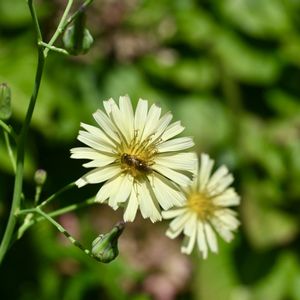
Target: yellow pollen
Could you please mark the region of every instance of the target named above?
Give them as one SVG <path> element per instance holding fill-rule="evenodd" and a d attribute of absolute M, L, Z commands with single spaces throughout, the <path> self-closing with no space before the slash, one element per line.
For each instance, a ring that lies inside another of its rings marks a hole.
<path fill-rule="evenodd" d="M 148 139 L 141 142 L 138 139 L 136 135 L 129 145 L 122 143 L 119 148 L 119 154 L 121 166 L 123 170 L 131 175 L 135 178 L 140 178 L 152 172 L 151 166 L 154 164 L 153 159 L 155 155 L 156 151 L 155 145 L 151 144 Z"/>
<path fill-rule="evenodd" d="M 194 193 L 189 196 L 187 205 L 190 210 L 197 213 L 198 217 L 204 220 L 210 217 L 216 209 L 216 207 L 208 196 L 203 193 Z"/>
<path fill-rule="evenodd" d="M 121 168 L 132 175 L 134 178 L 143 176 L 152 172 L 151 166 L 150 162 L 146 161 L 135 155 L 125 153 L 121 155 Z"/>

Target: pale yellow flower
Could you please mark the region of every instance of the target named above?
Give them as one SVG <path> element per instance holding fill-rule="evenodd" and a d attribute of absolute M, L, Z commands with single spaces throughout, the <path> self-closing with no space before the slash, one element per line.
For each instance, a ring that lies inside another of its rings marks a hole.
<path fill-rule="evenodd" d="M 97 110 L 93 116 L 99 127 L 92 126 L 82 123 L 81 126 L 84 130 L 79 131 L 78 140 L 88 146 L 71 149 L 71 158 L 91 160 L 82 166 L 93 169 L 76 181 L 77 186 L 81 187 L 87 184 L 96 184 L 105 182 L 95 197 L 96 202 L 107 202 L 112 208 L 116 209 L 121 206 L 125 206 L 124 221 L 133 221 L 139 207 L 143 218 L 150 218 L 152 222 L 161 220 L 161 208 L 167 209 L 175 205 L 179 205 L 185 200 L 177 185 L 188 186 L 191 176 L 196 160 L 195 154 L 183 151 L 195 145 L 190 137 L 173 138 L 184 130 L 179 121 L 171 124 L 172 114 L 168 113 L 161 117 L 161 108 L 153 104 L 148 110 L 148 101 L 140 99 L 134 112 L 129 96 L 119 97 L 119 105 L 112 99 L 103 102 L 105 111 Z"/>
<path fill-rule="evenodd" d="M 233 235 L 232 231 L 235 231 L 240 224 L 236 217 L 236 212 L 227 207 L 239 205 L 240 198 L 233 188 L 229 187 L 233 181 L 233 177 L 225 166 L 221 166 L 216 172 L 211 175 L 212 168 L 214 163 L 207 154 L 202 154 L 200 168 L 196 168 L 196 175 L 193 181 L 189 186 L 182 188 L 186 201 L 182 204 L 175 208 L 162 212 L 163 218 L 168 219 L 173 219 L 170 224 L 166 235 L 174 240 L 182 231 L 185 237 L 181 251 L 190 255 L 196 243 L 202 253 L 203 259 L 207 257 L 209 248 L 213 252 L 217 253 L 218 249 L 216 231 L 225 241 L 229 242 L 233 239 Z"/>

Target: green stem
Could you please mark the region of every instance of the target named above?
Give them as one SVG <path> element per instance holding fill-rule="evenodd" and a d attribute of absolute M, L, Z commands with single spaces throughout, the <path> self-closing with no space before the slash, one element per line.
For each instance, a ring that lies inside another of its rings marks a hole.
<path fill-rule="evenodd" d="M 28 214 L 25 218 L 22 225 L 19 228 L 17 233 L 17 237 L 14 238 L 14 240 L 19 239 L 23 236 L 24 232 L 32 225 L 37 221 L 33 219 L 33 215 L 32 214 Z M 60 195 L 74 186 L 76 186 L 74 182 L 71 183 L 65 186 L 57 192 L 49 197 L 39 205 L 35 208 L 40 208 L 44 206 L 56 198 Z M 33 204 L 37 205 L 40 195 L 42 188 L 41 186 L 37 186 L 36 191 L 35 199 Z M 23 214 L 29 212 L 26 210 L 18 210 L 20 211 L 16 214 L 18 215 Z"/>
<path fill-rule="evenodd" d="M 4 257 L 9 246 L 16 223 L 16 212 L 20 209 L 20 205 L 22 190 L 23 181 L 24 163 L 24 156 L 25 144 L 27 136 L 30 123 L 34 109 L 39 89 L 43 71 L 44 63 L 44 57 L 42 48 L 39 45 L 38 50 L 38 61 L 35 79 L 35 83 L 33 91 L 28 108 L 24 123 L 21 131 L 20 138 L 17 148 L 16 173 L 14 185 L 13 196 L 12 204 L 8 221 L 0 247 L 0 264 Z M 41 32 L 39 26 L 37 16 L 33 5 L 32 0 L 27 0 L 29 8 L 34 24 L 37 36 L 37 42 L 42 40 Z"/>
<path fill-rule="evenodd" d="M 39 205 L 37 206 L 40 208 L 44 206 L 50 202 L 55 199 L 60 195 L 66 191 L 76 186 L 77 185 L 73 182 L 71 183 L 70 183 L 62 188 L 58 191 L 49 197 Z"/>
<path fill-rule="evenodd" d="M 58 216 L 78 209 L 95 203 L 95 199 L 93 198 L 89 198 L 91 199 L 88 199 L 84 202 L 77 204 L 73 204 L 62 208 L 57 210 L 50 213 L 48 214 L 52 217 Z"/>
<path fill-rule="evenodd" d="M 41 194 L 42 190 L 42 186 L 41 185 L 37 185 L 36 188 L 34 200 L 34 205 L 36 206 L 38 204 Z"/>
<path fill-rule="evenodd" d="M 52 51 L 60 53 L 65 55 L 69 55 L 69 52 L 64 49 L 49 45 L 49 44 L 42 42 L 39 43 L 39 44 L 48 49 Z"/>
<path fill-rule="evenodd" d="M 48 43 L 46 43 L 47 47 L 44 51 L 44 55 L 47 56 L 49 49 L 53 50 L 51 48 L 57 39 L 66 29 L 73 21 L 77 18 L 78 14 L 82 13 L 93 1 L 94 0 L 86 0 L 76 12 L 67 19 L 67 16 L 73 3 L 73 0 L 69 0 L 60 22 L 57 29 L 52 37 Z"/>
<path fill-rule="evenodd" d="M 7 132 L 4 132 L 5 141 L 7 149 L 10 159 L 13 169 L 14 174 L 16 174 L 16 162 L 12 149 L 10 142 L 9 136 Z M 24 200 L 25 198 L 24 194 L 22 192 L 21 194 L 21 199 Z"/>
<path fill-rule="evenodd" d="M 64 30 L 64 25 L 66 22 L 66 20 L 72 5 L 73 4 L 73 0 L 68 0 L 68 2 L 62 17 L 56 30 L 49 42 L 50 43 L 47 43 L 49 47 L 53 46 L 56 40 L 59 36 Z M 47 49 L 44 49 L 44 56 L 47 57 L 49 50 L 49 48 L 45 48 Z"/>
<path fill-rule="evenodd" d="M 33 209 L 32 212 L 35 212 L 39 214 L 49 221 L 51 223 L 63 234 L 68 238 L 73 245 L 77 247 L 90 257 L 94 258 L 90 251 L 90 250 L 84 248 L 69 232 L 64 229 L 66 228 L 63 227 L 57 222 L 47 214 L 43 212 L 40 208 L 36 207 L 38 208 Z"/>
<path fill-rule="evenodd" d="M 13 168 L 13 172 L 16 173 L 16 163 L 15 159 L 12 149 L 10 142 L 9 135 L 5 130 L 4 134 L 5 142 L 8 154 Z"/>
<path fill-rule="evenodd" d="M 90 198 L 78 204 L 74 204 L 70 205 L 49 213 L 47 214 L 51 217 L 55 217 L 78 209 L 95 203 L 95 202 L 94 198 Z M 14 240 L 19 239 L 22 237 L 26 230 L 36 223 L 41 221 L 45 219 L 43 217 L 39 217 L 35 219 L 30 218 L 29 220 L 25 218 L 24 222 L 20 227 L 18 231 L 17 235 Z M 31 208 L 28 212 L 28 210 L 21 210 L 18 212 L 18 216 L 22 214 L 29 214 L 32 210 Z"/>
<path fill-rule="evenodd" d="M 11 127 L 1 120 L 0 121 L 0 127 L 2 127 L 4 131 L 5 132 L 7 132 L 16 142 L 17 138 L 17 137 L 15 133 Z"/>
<path fill-rule="evenodd" d="M 7 132 L 4 132 L 5 141 L 7 149 L 10 159 L 13 169 L 14 174 L 16 174 L 16 160 L 14 156 L 10 142 L 9 136 Z M 21 194 L 21 200 L 24 200 L 25 198 L 24 194 L 22 192 Z"/>

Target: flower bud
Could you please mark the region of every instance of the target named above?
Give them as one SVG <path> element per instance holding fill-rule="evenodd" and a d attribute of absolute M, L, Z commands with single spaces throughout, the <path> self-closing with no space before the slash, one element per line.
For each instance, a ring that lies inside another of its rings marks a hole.
<path fill-rule="evenodd" d="M 100 234 L 92 243 L 92 249 L 91 251 L 95 259 L 96 259 L 101 262 L 105 263 L 109 263 L 117 257 L 119 253 L 118 246 L 118 239 L 123 231 L 125 226 L 125 222 L 121 222 L 117 224 L 116 224 L 112 230 L 108 233 L 104 234 Z"/>
<path fill-rule="evenodd" d="M 38 169 L 35 173 L 34 175 L 34 179 L 35 183 L 39 186 L 42 186 L 45 182 L 47 178 L 47 173 L 46 171 L 42 169 Z"/>
<path fill-rule="evenodd" d="M 64 34 L 63 39 L 64 46 L 65 48 L 70 54 L 74 55 L 83 54 L 87 52 L 91 47 L 93 43 L 93 38 L 89 31 L 85 26 L 85 17 L 84 13 L 80 13 L 82 14 L 79 14 L 75 21 L 72 25 L 68 27 Z"/>
<path fill-rule="evenodd" d="M 11 90 L 7 84 L 5 83 L 1 83 L 0 86 L 0 119 L 9 119 L 11 115 L 12 112 L 11 107 Z"/>

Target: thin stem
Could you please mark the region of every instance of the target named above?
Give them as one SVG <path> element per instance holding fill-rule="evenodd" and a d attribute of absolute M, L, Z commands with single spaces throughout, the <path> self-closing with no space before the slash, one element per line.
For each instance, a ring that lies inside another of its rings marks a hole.
<path fill-rule="evenodd" d="M 63 234 L 68 238 L 73 245 L 77 247 L 90 257 L 94 258 L 95 257 L 91 254 L 90 250 L 84 248 L 69 232 L 64 229 L 66 228 L 63 227 L 57 222 L 47 214 L 43 212 L 40 208 L 36 207 L 38 208 L 33 209 L 32 212 L 35 212 L 39 214 L 49 221 L 51 223 Z"/>
<path fill-rule="evenodd" d="M 13 170 L 14 174 L 16 174 L 16 160 L 14 156 L 10 142 L 9 136 L 7 132 L 4 132 L 4 136 L 7 150 L 9 155 Z M 24 200 L 25 198 L 24 194 L 23 193 L 22 191 L 21 195 L 21 199 Z"/>
<path fill-rule="evenodd" d="M 69 0 L 65 10 L 62 18 L 54 34 L 50 40 L 47 44 L 48 46 L 44 51 L 44 55 L 47 56 L 49 49 L 49 47 L 53 46 L 53 45 L 57 39 L 76 18 L 78 15 L 79 14 L 83 12 L 93 1 L 94 0 L 86 0 L 77 11 L 66 20 L 66 18 L 69 12 L 73 2 L 73 0 Z"/>
<path fill-rule="evenodd" d="M 60 195 L 66 191 L 76 186 L 75 183 L 76 182 L 72 182 L 62 188 L 58 191 L 49 197 L 38 206 L 40 208 L 44 206 L 50 202 L 55 199 Z"/>
<path fill-rule="evenodd" d="M 70 10 L 73 3 L 73 0 L 68 0 L 68 2 L 62 17 L 56 30 L 49 42 L 50 43 L 46 43 L 51 47 L 54 44 L 56 40 L 63 31 L 64 25 L 65 23 Z M 44 48 L 44 56 L 47 57 L 49 49 L 50 48 L 46 48 L 45 50 Z"/>
<path fill-rule="evenodd" d="M 41 195 L 42 189 L 42 185 L 37 185 L 36 188 L 34 200 L 34 205 L 36 206 L 38 203 Z"/>
<path fill-rule="evenodd" d="M 44 57 L 43 52 L 41 47 L 38 47 L 38 61 L 33 92 L 30 101 L 24 123 L 22 128 L 19 142 L 17 148 L 17 154 L 16 173 L 14 185 L 13 197 L 11 209 L 7 225 L 0 247 L 0 263 L 1 263 L 9 246 L 16 223 L 16 212 L 19 211 L 21 198 L 23 181 L 24 163 L 24 156 L 25 144 L 27 136 L 30 123 L 34 109 L 39 89 L 43 71 L 44 65 Z M 33 5 L 32 0 L 27 0 L 29 8 L 34 24 L 37 36 L 37 42 L 41 41 L 42 38 L 35 9 Z"/>
<path fill-rule="evenodd" d="M 89 198 L 91 199 L 88 199 L 84 202 L 77 204 L 73 204 L 62 208 L 57 210 L 50 213 L 48 214 L 52 217 L 58 216 L 78 209 L 95 203 L 95 199 L 93 198 Z"/>
<path fill-rule="evenodd" d="M 39 45 L 41 45 L 48 49 L 53 51 L 56 52 L 66 55 L 69 55 L 69 52 L 64 49 L 49 45 L 49 44 L 42 42 L 40 42 Z"/>
<path fill-rule="evenodd" d="M 8 154 L 13 168 L 13 172 L 16 173 L 16 163 L 14 155 L 12 149 L 10 142 L 9 136 L 7 132 L 4 132 L 4 134 L 5 142 Z"/>
<path fill-rule="evenodd" d="M 93 1 L 94 0 L 86 0 L 81 6 L 74 14 L 69 17 L 67 21 L 62 28 L 62 32 L 76 19 L 78 15 L 82 13 Z"/>
<path fill-rule="evenodd" d="M 90 198 L 78 204 L 74 204 L 70 205 L 49 213 L 47 214 L 51 217 L 55 217 L 78 209 L 95 203 L 95 199 L 94 198 Z M 45 219 L 42 217 L 34 218 L 36 219 L 28 218 L 26 217 L 22 225 L 21 225 L 15 238 L 15 240 L 21 238 L 27 229 L 28 229 L 33 225 Z M 28 212 L 28 210 L 20 210 L 17 215 L 18 216 L 22 214 L 29 214 L 32 210 L 31 208 Z"/>
<path fill-rule="evenodd" d="M 5 132 L 7 132 L 16 142 L 17 138 L 17 137 L 14 131 L 11 127 L 1 120 L 0 121 L 0 128 L 1 126 L 4 131 Z"/>
<path fill-rule="evenodd" d="M 27 2 L 31 15 L 31 16 L 33 20 L 34 25 L 37 37 L 37 42 L 42 41 L 42 37 L 41 30 L 39 24 L 37 15 L 35 10 L 35 6 L 33 4 L 33 0 L 27 0 Z"/>

